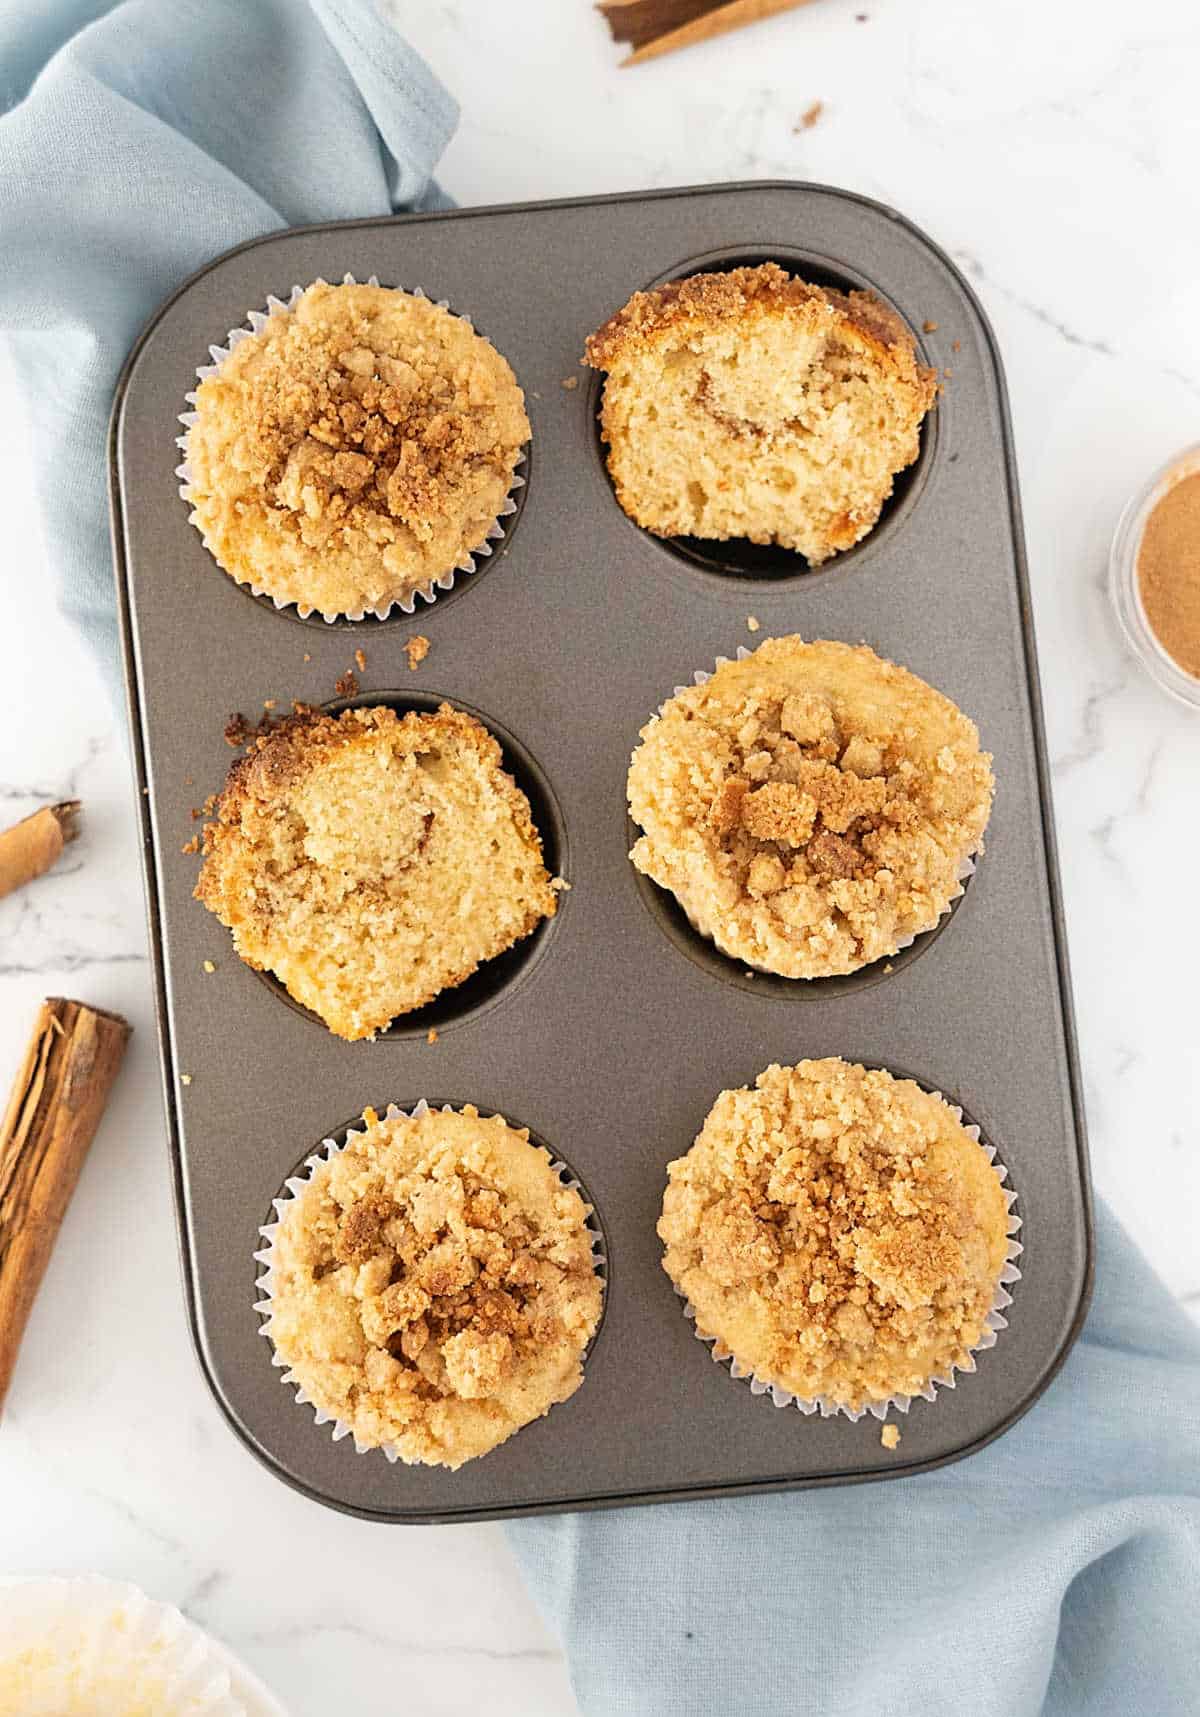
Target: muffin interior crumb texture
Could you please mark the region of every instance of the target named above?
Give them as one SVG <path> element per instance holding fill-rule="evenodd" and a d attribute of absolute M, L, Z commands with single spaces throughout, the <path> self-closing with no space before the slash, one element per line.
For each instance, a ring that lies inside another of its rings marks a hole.
<path fill-rule="evenodd" d="M 482 545 L 504 504 L 529 427 L 522 394 L 508 363 L 466 320 L 419 296 L 381 287 L 316 283 L 291 308 L 274 313 L 260 332 L 240 340 L 217 370 L 199 386 L 186 448 L 193 519 L 222 568 L 276 600 L 331 615 L 379 610 L 444 576 Z"/>
<path fill-rule="evenodd" d="M 317 1166 L 301 1192 L 286 1204 L 273 1244 L 268 1334 L 315 1406 L 349 1426 L 362 1446 L 391 1445 L 406 1462 L 452 1467 L 488 1451 L 574 1393 L 582 1381 L 582 1356 L 599 1323 L 603 1293 L 593 1259 L 588 1207 L 551 1166 L 549 1154 L 499 1117 L 485 1119 L 470 1105 L 462 1109 L 380 1119 L 368 1110 L 366 1132 L 353 1134 L 345 1149 Z"/>
<path fill-rule="evenodd" d="M 913 335 L 893 312 L 864 291 L 846 295 L 792 278 L 774 263 L 694 276 L 637 294 L 586 343 L 587 362 L 606 373 L 601 428 L 609 449 L 609 467 L 620 505 L 645 529 L 662 536 L 686 535 L 711 540 L 742 538 L 795 550 L 815 566 L 868 535 L 892 491 L 894 476 L 918 458 L 920 426 L 937 393 L 934 372 L 918 364 Z"/>
<path fill-rule="evenodd" d="M 1007 1255 L 1007 1202 L 996 1170 L 947 1103 L 911 1082 L 834 1058 L 766 1069 L 753 1088 L 722 1092 L 688 1155 L 671 1164 L 659 1227 L 667 1273 L 695 1308 L 696 1328 L 759 1378 L 808 1402 L 819 1398 L 851 1409 L 923 1391 L 931 1380 L 965 1364 L 984 1331 Z"/>
<path fill-rule="evenodd" d="M 976 727 L 950 701 L 914 675 L 861 647 L 789 637 L 768 640 L 740 661 L 722 663 L 707 682 L 681 690 L 643 730 L 628 775 L 629 810 L 644 832 L 630 854 L 637 868 L 674 893 L 695 925 L 731 957 L 785 977 L 808 978 L 848 972 L 896 951 L 903 942 L 932 927 L 960 891 L 964 860 L 981 847 L 993 792 L 990 758 L 980 750 Z"/>
<path fill-rule="evenodd" d="M 501 748 L 480 722 L 444 703 L 436 713 L 398 715 L 386 707 L 347 710 L 338 717 L 302 710 L 259 739 L 234 765 L 204 837 L 205 859 L 195 894 L 231 929 L 237 951 L 249 965 L 274 972 L 296 1000 L 316 1012 L 339 1037 L 371 1037 L 396 1017 L 424 1005 L 553 916 L 557 902 L 527 798 L 502 768 Z"/>

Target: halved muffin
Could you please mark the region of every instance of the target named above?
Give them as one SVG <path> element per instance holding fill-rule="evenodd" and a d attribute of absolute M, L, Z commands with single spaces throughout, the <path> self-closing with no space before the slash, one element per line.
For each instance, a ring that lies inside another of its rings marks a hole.
<path fill-rule="evenodd" d="M 350 709 L 337 716 L 304 709 L 258 740 L 233 766 L 204 837 L 205 858 L 195 895 L 231 929 L 238 954 L 251 966 L 274 972 L 292 995 L 344 1039 L 371 1037 L 394 1020 L 468 978 L 482 962 L 506 950 L 555 912 L 557 899 L 527 798 L 502 767 L 501 749 L 486 727 L 445 703 L 434 713 L 397 714 L 388 707 Z"/>
<path fill-rule="evenodd" d="M 617 499 L 634 521 L 656 535 L 773 543 L 801 553 L 815 566 L 867 536 L 892 490 L 894 477 L 918 457 L 920 426 L 937 393 L 934 372 L 918 363 L 913 335 L 894 312 L 864 291 L 846 294 L 789 276 L 775 263 L 692 276 L 635 296 L 586 343 L 586 362 L 606 373 L 601 424 Z"/>

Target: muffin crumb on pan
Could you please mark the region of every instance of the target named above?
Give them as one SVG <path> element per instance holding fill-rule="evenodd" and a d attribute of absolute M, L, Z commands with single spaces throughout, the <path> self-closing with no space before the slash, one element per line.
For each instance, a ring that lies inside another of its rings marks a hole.
<path fill-rule="evenodd" d="M 663 1267 L 694 1313 L 697 1331 L 759 1383 L 800 1399 L 852 1411 L 924 1393 L 956 1368 L 973 1369 L 972 1350 L 994 1338 L 995 1309 L 1003 1280 L 1012 1279 L 1009 1198 L 987 1151 L 946 1101 L 911 1081 L 834 1058 L 766 1068 L 753 1087 L 721 1092 L 688 1154 L 671 1164 L 658 1231 L 665 1245 Z"/>
<path fill-rule="evenodd" d="M 322 1415 L 352 1433 L 359 1449 L 383 1447 L 406 1462 L 456 1467 L 487 1452 L 576 1392 L 583 1380 L 583 1357 L 600 1321 L 603 1292 L 587 1205 L 546 1151 L 498 1115 L 484 1119 L 473 1105 L 435 1110 L 421 1104 L 413 1113 L 364 1111 L 365 1130 L 350 1132 L 344 1147 L 312 1160 L 307 1178 L 288 1182 L 291 1196 L 277 1200 L 278 1223 L 264 1230 L 263 1328 L 288 1376 Z"/>
<path fill-rule="evenodd" d="M 618 502 L 636 522 L 656 535 L 771 543 L 799 552 L 815 567 L 868 535 L 892 490 L 894 476 L 918 458 L 920 424 L 936 397 L 936 375 L 918 362 L 913 334 L 893 311 L 866 292 L 840 293 L 790 276 L 774 262 L 678 279 L 634 297 L 586 342 L 586 361 L 605 373 L 601 426 Z"/>
<path fill-rule="evenodd" d="M 204 836 L 204 860 L 195 894 L 232 932 L 236 949 L 247 965 L 274 972 L 294 999 L 318 1014 L 336 1035 L 349 1039 L 369 1037 L 468 978 L 476 968 L 526 936 L 556 911 L 557 901 L 527 797 L 504 770 L 500 745 L 481 723 L 447 703 L 435 712 L 398 715 L 387 706 L 346 710 L 339 716 L 301 709 L 258 740 L 234 764 Z"/>
<path fill-rule="evenodd" d="M 691 686 L 680 688 L 642 730 L 627 775 L 630 813 L 643 832 L 630 853 L 635 867 L 674 894 L 697 929 L 730 957 L 784 977 L 805 979 L 847 973 L 891 954 L 936 923 L 959 893 L 970 855 L 981 851 L 994 781 L 975 726 L 954 704 L 915 675 L 862 647 L 827 641 L 806 643 L 796 635 L 770 639 Z"/>
<path fill-rule="evenodd" d="M 316 283 L 290 306 L 278 305 L 235 343 L 199 384 L 184 443 L 185 492 L 196 525 L 217 562 L 230 576 L 277 603 L 332 617 L 381 613 L 434 585 L 483 549 L 504 508 L 530 428 L 522 393 L 508 362 L 466 319 L 418 294 L 373 285 Z"/>

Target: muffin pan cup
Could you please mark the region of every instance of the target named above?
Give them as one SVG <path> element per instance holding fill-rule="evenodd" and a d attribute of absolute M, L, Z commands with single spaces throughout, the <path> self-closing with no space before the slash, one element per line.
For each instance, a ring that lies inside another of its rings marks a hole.
<path fill-rule="evenodd" d="M 1049 1383 L 1083 1322 L 1091 1276 L 1090 1197 L 1019 508 L 1003 379 L 992 335 L 967 284 L 927 237 L 889 209 L 828 187 L 770 182 L 348 223 L 273 235 L 229 253 L 193 278 L 160 311 L 133 351 L 118 390 L 111 440 L 113 519 L 170 1141 L 175 1171 L 185 1289 L 201 1365 L 234 1430 L 283 1479 L 325 1504 L 383 1521 L 457 1520 L 858 1481 L 921 1470 L 974 1452 L 1016 1420 Z M 882 1448 L 877 1420 L 778 1412 L 705 1356 L 661 1267 L 656 1225 L 669 1161 L 687 1151 L 719 1090 L 748 1083 L 768 1064 L 833 1054 L 914 1076 L 965 1108 L 1009 1170 L 1023 1220 L 1021 1276 L 1006 1330 L 975 1374 L 909 1409 L 899 1449 Z M 548 784 L 560 819 L 558 868 L 570 884 L 539 953 L 477 1007 L 424 1033 L 347 1045 L 277 998 L 235 955 L 226 932 L 193 898 L 192 809 L 221 785 L 232 757 L 221 732 L 230 712 L 329 701 L 361 647 L 361 697 L 391 687 L 465 703 L 512 737 Z M 581 1177 L 607 1239 L 606 1312 L 578 1393 L 495 1451 L 455 1472 L 403 1466 L 335 1442 L 280 1383 L 259 1328 L 253 1254 L 279 1188 L 324 1137 L 367 1104 L 407 1108 L 432 1091 L 515 1118 Z M 696 665 L 786 632 L 867 643 L 944 691 L 977 722 L 998 778 L 985 860 L 921 956 L 839 979 L 773 984 L 652 910 L 630 861 L 624 775 L 641 725 Z M 176 417 L 201 354 L 256 305 L 302 281 L 346 275 L 410 281 L 469 310 L 517 372 L 534 427 L 523 505 L 490 564 L 407 622 L 302 627 L 253 600 L 213 564 L 177 495 Z M 875 290 L 905 316 L 927 361 L 953 372 L 923 432 L 922 456 L 865 542 L 810 574 L 785 557 L 658 542 L 621 513 L 608 480 L 594 412 L 599 390 L 578 365 L 585 337 L 638 288 L 693 269 L 772 258 L 815 279 Z M 432 646 L 411 674 L 403 643 L 420 630 Z"/>

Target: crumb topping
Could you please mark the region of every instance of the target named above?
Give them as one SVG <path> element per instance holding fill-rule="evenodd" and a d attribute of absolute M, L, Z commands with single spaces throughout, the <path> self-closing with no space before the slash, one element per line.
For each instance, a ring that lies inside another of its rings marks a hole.
<path fill-rule="evenodd" d="M 636 867 L 674 893 L 699 929 L 735 958 L 791 978 L 851 971 L 897 950 L 903 940 L 932 927 L 961 889 L 960 872 L 968 855 L 981 850 L 994 783 L 974 726 L 950 701 L 913 675 L 862 647 L 789 638 L 765 641 L 750 657 L 720 666 L 708 682 L 677 693 L 645 728 L 631 762 L 628 786 L 631 813 L 644 832 L 630 855 Z"/>
<path fill-rule="evenodd" d="M 402 718 L 386 707 L 347 710 L 337 717 L 303 708 L 259 738 L 233 766 L 204 836 L 204 861 L 195 894 L 231 930 L 239 955 L 251 966 L 275 972 L 291 994 L 343 1038 L 365 1038 L 469 977 L 476 967 L 529 934 L 558 905 L 526 796 L 504 770 L 501 749 L 486 727 L 445 703 L 433 714 L 410 712 Z"/>
<path fill-rule="evenodd" d="M 983 1332 L 1007 1253 L 1007 1206 L 1000 1180 L 985 1153 L 945 1102 L 911 1082 L 833 1058 L 766 1069 L 753 1087 L 721 1093 L 689 1154 L 671 1164 L 658 1231 L 665 1244 L 664 1268 L 695 1308 L 697 1328 L 759 1377 L 808 1401 L 821 1397 L 852 1408 L 919 1391 L 953 1365 L 962 1365 Z"/>
<path fill-rule="evenodd" d="M 240 341 L 215 374 L 200 384 L 187 448 L 194 519 L 224 570 L 283 602 L 295 601 L 326 613 L 361 612 L 397 599 L 449 571 L 483 542 L 508 492 L 522 446 L 531 434 L 521 392 L 507 362 L 468 322 L 424 298 L 387 288 L 316 283 L 292 309 L 275 312 L 261 331 Z"/>
<path fill-rule="evenodd" d="M 348 1424 L 360 1442 L 372 1447 L 392 1443 L 405 1461 L 454 1467 L 495 1447 L 580 1387 L 583 1354 L 599 1323 L 603 1294 L 592 1256 L 587 1204 L 561 1181 L 546 1152 L 498 1116 L 484 1120 L 470 1104 L 462 1110 L 368 1119 L 367 1131 L 314 1171 L 303 1191 L 286 1206 L 274 1244 L 270 1339 L 317 1407 Z"/>

